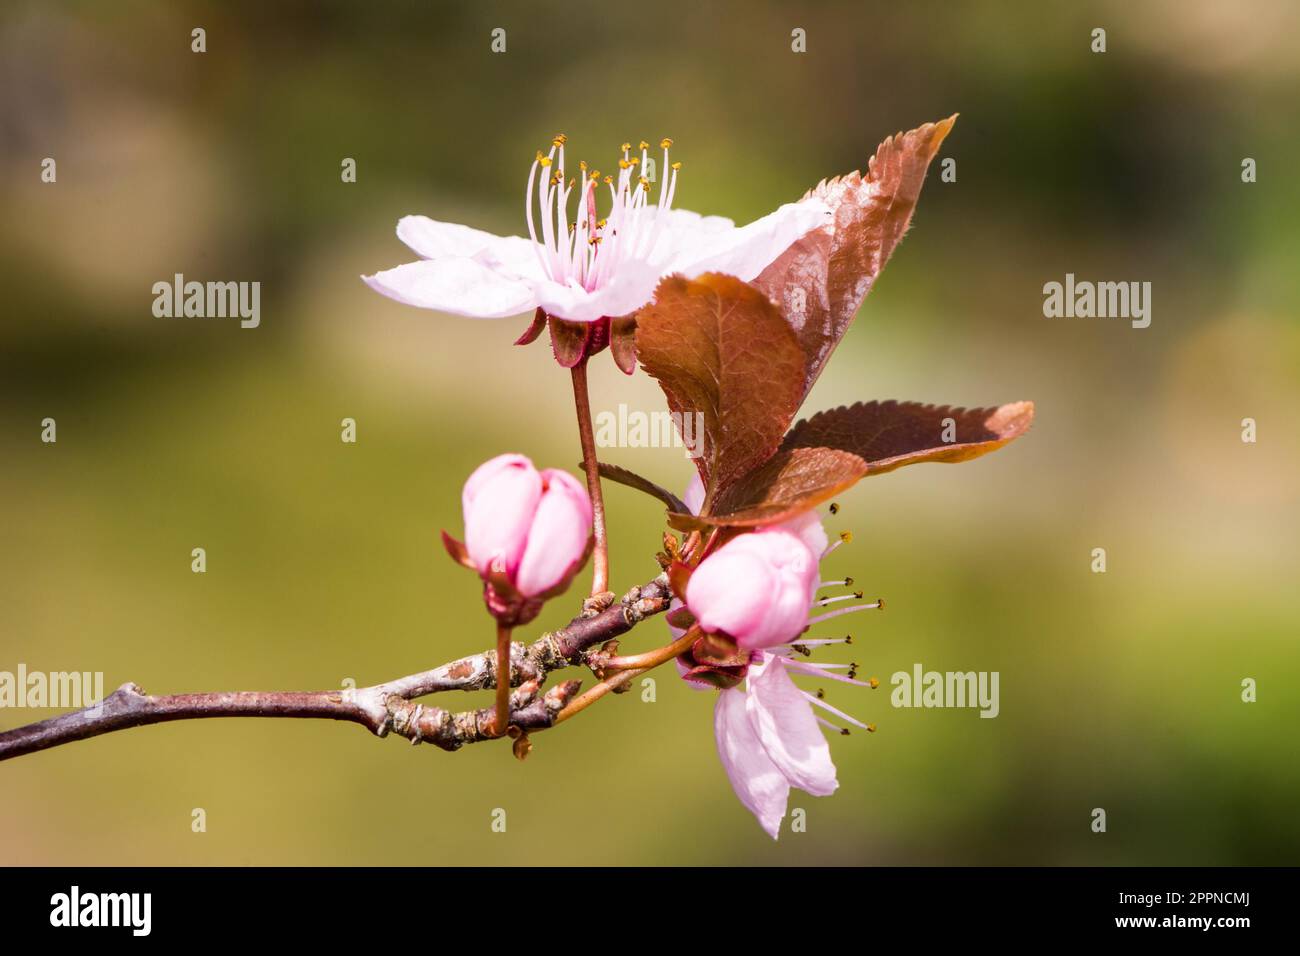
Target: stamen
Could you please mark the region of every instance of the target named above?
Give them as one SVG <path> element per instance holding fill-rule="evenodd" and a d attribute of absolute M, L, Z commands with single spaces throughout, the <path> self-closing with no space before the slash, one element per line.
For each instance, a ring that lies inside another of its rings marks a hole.
<path fill-rule="evenodd" d="M 858 681 L 853 675 L 852 669 L 849 676 L 832 673 L 829 668 L 853 667 L 850 665 L 843 665 L 821 664 L 802 660 L 786 659 L 785 666 L 798 673 L 827 679 L 860 687 L 870 687 L 869 682 Z"/>
<path fill-rule="evenodd" d="M 808 626 L 810 626 L 841 616 L 863 610 L 878 609 L 883 608 L 883 601 L 878 600 L 870 604 L 856 605 L 851 607 L 829 612 L 825 614 L 809 619 Z"/>
<path fill-rule="evenodd" d="M 818 723 L 827 728 L 835 731 L 842 735 L 847 736 L 851 734 L 847 728 L 842 728 L 818 715 L 814 715 Z"/>
<path fill-rule="evenodd" d="M 869 729 L 868 725 L 859 721 L 818 697 L 805 691 L 800 691 L 801 695 L 816 706 L 820 707 L 847 722 L 862 729 Z"/>
<path fill-rule="evenodd" d="M 828 547 L 822 552 L 821 558 L 823 559 L 833 552 L 843 544 L 848 543 L 852 541 L 852 533 L 848 531 L 841 532 L 837 540 L 830 543 Z"/>
<path fill-rule="evenodd" d="M 812 647 L 842 644 L 852 644 L 852 635 L 847 635 L 842 638 L 799 640 L 797 645 L 805 647 Z"/>
<path fill-rule="evenodd" d="M 863 592 L 858 591 L 850 594 L 822 598 L 814 602 L 814 607 L 822 607 L 848 600 L 859 600 L 863 599 Z"/>
<path fill-rule="evenodd" d="M 854 582 L 853 577 L 845 577 L 844 579 L 832 581 L 823 581 L 818 584 L 818 589 L 837 586 L 852 586 Z"/>

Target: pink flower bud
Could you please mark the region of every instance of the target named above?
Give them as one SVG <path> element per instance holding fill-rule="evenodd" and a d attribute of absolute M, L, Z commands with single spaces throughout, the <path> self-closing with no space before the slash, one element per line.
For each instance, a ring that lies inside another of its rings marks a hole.
<path fill-rule="evenodd" d="M 468 479 L 461 494 L 466 534 L 463 546 L 444 534 L 449 552 L 461 562 L 474 568 L 486 583 L 485 598 L 493 614 L 512 625 L 525 623 L 537 614 L 543 600 L 563 591 L 585 562 L 592 534 L 592 510 L 585 488 L 567 472 L 550 469 L 538 472 L 527 457 L 507 453 L 482 464 Z"/>
<path fill-rule="evenodd" d="M 808 616 L 818 584 L 818 561 L 799 536 L 779 527 L 740 535 L 706 558 L 691 576 L 686 589 L 686 604 L 704 631 L 729 635 L 742 647 L 750 650 L 776 646 L 794 639 L 808 625 Z"/>

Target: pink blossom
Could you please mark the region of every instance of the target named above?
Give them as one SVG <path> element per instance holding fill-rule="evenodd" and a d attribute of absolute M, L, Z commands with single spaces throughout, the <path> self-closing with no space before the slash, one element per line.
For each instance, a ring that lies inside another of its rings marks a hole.
<path fill-rule="evenodd" d="M 592 508 L 585 488 L 569 473 L 553 469 L 538 471 L 529 459 L 519 454 L 504 454 L 491 459 L 473 471 L 461 492 L 466 536 L 463 544 L 443 533 L 444 542 L 454 558 L 475 569 L 488 585 L 487 600 L 494 614 L 510 618 L 513 624 L 526 623 L 540 607 L 540 600 L 563 591 L 586 560 L 592 532 Z"/>
<path fill-rule="evenodd" d="M 789 641 L 805 628 L 818 583 L 818 561 L 798 536 L 778 527 L 737 536 L 704 559 L 691 575 L 685 594 L 686 604 L 704 632 L 725 634 L 747 649 L 759 649 Z"/>
<path fill-rule="evenodd" d="M 406 216 L 399 221 L 396 234 L 422 258 L 363 278 L 374 290 L 409 305 L 478 318 L 500 318 L 540 309 L 556 318 L 584 322 L 630 314 L 649 301 L 661 277 L 678 272 L 690 279 L 706 272 L 723 272 L 749 282 L 804 234 L 830 223 L 831 210 L 817 198 L 788 204 L 741 228 L 730 220 L 671 208 L 680 165 L 668 161 L 669 140 L 663 140 L 657 201 L 646 173 L 650 161 L 649 144 L 642 142 L 638 158 L 625 143 L 616 176 L 603 176 L 581 163 L 579 175 L 569 179 L 565 166 L 565 139 L 560 135 L 545 156 L 539 151 L 531 167 L 524 198 L 528 237 L 498 236 L 462 225 L 435 221 L 423 216 Z M 608 191 L 609 210 L 605 218 L 598 218 L 598 196 Z"/>

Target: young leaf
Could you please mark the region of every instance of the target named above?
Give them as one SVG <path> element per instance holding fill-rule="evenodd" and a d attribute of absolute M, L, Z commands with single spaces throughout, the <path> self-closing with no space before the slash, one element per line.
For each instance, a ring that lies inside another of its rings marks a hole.
<path fill-rule="evenodd" d="M 821 412 L 796 424 L 782 444 L 782 452 L 806 448 L 835 448 L 855 454 L 867 463 L 870 475 L 882 474 L 902 466 L 925 461 L 954 462 L 965 461 L 998 449 L 1028 431 L 1035 413 L 1033 402 L 1017 402 L 994 408 L 963 409 L 908 402 L 885 401 L 855 404 Z"/>
<path fill-rule="evenodd" d="M 644 369 L 660 383 L 673 414 L 703 416 L 703 450 L 696 463 L 708 489 L 723 488 L 771 457 L 802 401 L 804 354 L 792 330 L 764 294 L 732 276 L 710 273 L 693 280 L 674 275 L 661 281 L 654 301 L 637 313 L 636 352 Z"/>
<path fill-rule="evenodd" d="M 603 478 L 636 489 L 656 498 L 665 504 L 669 511 L 684 512 L 688 510 L 685 504 L 674 494 L 661 486 L 638 474 L 622 467 L 598 461 L 599 474 Z"/>
<path fill-rule="evenodd" d="M 865 178 L 856 172 L 821 183 L 806 195 L 823 201 L 833 209 L 833 221 L 801 238 L 763 271 L 753 283 L 781 306 L 805 353 L 806 368 L 802 396 L 806 396 L 853 319 L 859 307 L 907 229 L 929 164 L 956 120 L 956 116 L 887 138 L 871 158 Z"/>
<path fill-rule="evenodd" d="M 669 523 L 682 531 L 704 526 L 753 526 L 780 522 L 799 512 L 809 510 L 855 483 L 868 472 L 867 463 L 852 453 L 830 448 L 801 448 L 781 450 L 764 464 L 721 491 L 709 516 L 699 517 L 683 513 L 669 514 Z"/>

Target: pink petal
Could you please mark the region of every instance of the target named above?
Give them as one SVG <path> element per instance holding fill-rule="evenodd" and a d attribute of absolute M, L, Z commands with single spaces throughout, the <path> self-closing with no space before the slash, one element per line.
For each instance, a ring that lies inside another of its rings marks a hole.
<path fill-rule="evenodd" d="M 701 235 L 681 249 L 674 251 L 667 271 L 680 272 L 690 279 L 708 271 L 726 273 L 747 281 L 754 278 L 802 236 L 830 221 L 832 211 L 817 199 L 783 205 L 769 215 L 737 229 Z"/>
<path fill-rule="evenodd" d="M 521 559 L 542 493 L 542 478 L 528 459 L 517 455 L 505 455 L 489 460 L 471 475 L 462 493 L 465 527 L 465 547 L 480 573 L 486 574 L 495 562 L 499 562 L 507 574 L 513 575 Z"/>
<path fill-rule="evenodd" d="M 726 552 L 734 556 L 749 555 L 764 566 L 766 574 L 752 586 L 743 581 L 744 568 L 737 566 L 727 583 L 738 596 L 743 594 L 761 608 L 755 624 L 741 631 L 728 630 L 741 646 L 750 649 L 760 649 L 788 642 L 807 627 L 809 607 L 818 582 L 817 562 L 799 538 L 786 531 L 774 528 L 742 535 L 730 542 L 703 563 L 692 578 L 691 583 L 710 562 Z M 696 610 L 688 590 L 688 603 Z"/>
<path fill-rule="evenodd" d="M 702 628 L 709 632 L 723 631 L 741 642 L 746 635 L 763 631 L 772 593 L 778 584 L 763 556 L 732 546 L 742 539 L 735 539 L 704 560 L 691 576 L 686 589 L 687 604 Z"/>
<path fill-rule="evenodd" d="M 768 756 L 790 784 L 818 797 L 834 793 L 838 785 L 829 747 L 811 706 L 791 679 L 781 658 L 767 655 L 765 661 L 752 660 L 748 673 L 746 707 L 749 718 Z"/>
<path fill-rule="evenodd" d="M 826 551 L 829 542 L 824 526 L 815 512 L 809 511 L 800 514 L 777 525 L 767 527 L 785 530 L 799 537 L 814 557 L 819 558 Z"/>
<path fill-rule="evenodd" d="M 515 578 L 516 587 L 526 596 L 541 594 L 561 583 L 583 556 L 592 530 L 593 514 L 587 491 L 574 477 L 563 471 L 548 469 L 540 472 L 545 488 L 537 507 Z"/>
<path fill-rule="evenodd" d="M 480 262 L 465 257 L 447 257 L 406 264 L 362 278 L 373 289 L 404 304 L 475 318 L 499 318 L 533 311 L 538 303 L 531 286 L 520 279 L 494 270 Z"/>
<path fill-rule="evenodd" d="M 738 689 L 720 691 L 715 708 L 715 737 L 720 759 L 737 796 L 745 807 L 753 813 L 764 830 L 774 839 L 778 838 L 781 821 L 784 817 L 790 788 L 784 776 L 770 758 L 761 743 L 746 712 L 746 695 Z"/>

